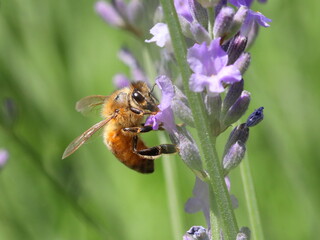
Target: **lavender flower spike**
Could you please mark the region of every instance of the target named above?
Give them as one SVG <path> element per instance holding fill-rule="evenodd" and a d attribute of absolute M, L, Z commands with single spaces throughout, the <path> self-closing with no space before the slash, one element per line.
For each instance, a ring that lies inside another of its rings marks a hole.
<path fill-rule="evenodd" d="M 231 84 L 240 81 L 242 77 L 240 71 L 233 65 L 227 65 L 228 61 L 228 56 L 226 52 L 221 48 L 220 43 L 221 38 L 218 38 L 213 40 L 209 46 L 206 45 L 206 43 L 196 44 L 188 50 L 187 60 L 190 66 L 194 73 L 190 76 L 190 89 L 195 92 L 201 92 L 206 88 L 208 92 L 215 93 L 222 93 L 225 89 L 223 84 Z"/>
<path fill-rule="evenodd" d="M 162 97 L 160 105 L 158 106 L 160 110 L 156 115 L 153 115 L 148 118 L 145 124 L 146 125 L 152 125 L 154 130 L 156 130 L 159 128 L 160 124 L 163 124 L 163 127 L 168 131 L 172 133 L 172 132 L 176 130 L 176 124 L 175 126 L 173 111 L 171 107 L 171 103 L 175 94 L 173 85 L 172 84 L 171 80 L 167 77 L 163 75 L 161 76 L 160 76 L 156 79 L 156 83 L 160 89 L 162 93 Z"/>

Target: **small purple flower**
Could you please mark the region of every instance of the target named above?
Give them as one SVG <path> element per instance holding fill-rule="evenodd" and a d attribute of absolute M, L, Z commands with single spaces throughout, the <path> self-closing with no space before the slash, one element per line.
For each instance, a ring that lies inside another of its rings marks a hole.
<path fill-rule="evenodd" d="M 150 30 L 150 32 L 153 36 L 151 39 L 147 40 L 144 41 L 148 43 L 152 42 L 156 42 L 156 45 L 160 47 L 164 47 L 166 45 L 171 45 L 171 40 L 168 27 L 167 24 L 163 23 L 157 23 L 157 24 L 153 26 Z"/>
<path fill-rule="evenodd" d="M 195 92 L 202 92 L 206 88 L 209 92 L 216 93 L 220 93 L 224 91 L 224 84 L 231 84 L 240 81 L 242 77 L 240 72 L 235 66 L 231 65 L 227 66 L 228 60 L 228 56 L 226 52 L 221 48 L 220 43 L 220 38 L 216 38 L 218 39 L 213 40 L 209 46 L 206 45 L 206 43 L 196 44 L 188 50 L 187 60 L 190 66 L 194 73 L 190 76 L 190 89 Z"/>
<path fill-rule="evenodd" d="M 156 130 L 159 128 L 160 124 L 163 124 L 163 126 L 167 131 L 172 132 L 176 130 L 176 125 L 175 125 L 173 112 L 171 107 L 171 103 L 175 94 L 173 85 L 172 84 L 171 80 L 167 77 L 163 75 L 161 76 L 160 76 L 156 79 L 156 83 L 160 89 L 162 93 L 162 98 L 159 106 L 158 106 L 160 110 L 156 115 L 151 115 L 147 120 L 145 124 L 146 125 L 152 125 L 154 130 Z"/>
<path fill-rule="evenodd" d="M 273 21 L 272 20 L 264 16 L 262 13 L 254 11 L 250 9 L 248 9 L 248 12 L 245 20 L 241 29 L 241 33 L 242 35 L 247 36 L 254 22 L 255 22 L 261 26 L 263 27 L 267 27 L 271 26 L 267 23 L 269 22 Z M 252 0 L 230 0 L 230 3 L 237 7 L 246 6 L 244 7 L 250 8 L 251 4 L 252 4 Z"/>
<path fill-rule="evenodd" d="M 207 183 L 202 181 L 197 177 L 196 176 L 195 186 L 194 184 L 193 193 L 193 197 L 189 198 L 186 203 L 185 206 L 185 211 L 188 213 L 194 213 L 200 211 L 202 211 L 205 217 L 208 227 L 210 227 L 210 213 L 209 192 L 209 187 Z M 228 191 L 230 191 L 231 184 L 230 181 L 229 177 L 225 177 L 225 181 Z"/>
<path fill-rule="evenodd" d="M 6 163 L 9 157 L 9 155 L 8 151 L 4 149 L 0 149 L 0 168 L 2 168 Z"/>

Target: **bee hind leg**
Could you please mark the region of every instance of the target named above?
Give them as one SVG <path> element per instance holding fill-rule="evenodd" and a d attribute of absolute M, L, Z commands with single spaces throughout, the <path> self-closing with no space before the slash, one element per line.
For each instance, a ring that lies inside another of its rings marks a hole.
<path fill-rule="evenodd" d="M 136 135 L 133 139 L 133 150 L 134 152 L 142 157 L 149 159 L 154 159 L 159 157 L 163 154 L 171 154 L 175 153 L 179 151 L 175 144 L 163 144 L 156 146 L 140 150 L 137 150 L 137 146 L 138 138 Z"/>

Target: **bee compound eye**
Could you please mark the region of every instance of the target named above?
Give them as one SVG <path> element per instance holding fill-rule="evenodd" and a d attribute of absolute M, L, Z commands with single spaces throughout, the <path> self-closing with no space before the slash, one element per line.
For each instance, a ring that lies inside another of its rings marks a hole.
<path fill-rule="evenodd" d="M 134 92 L 133 92 L 132 96 L 135 101 L 139 103 L 142 103 L 145 99 L 142 95 L 142 94 L 136 91 Z"/>

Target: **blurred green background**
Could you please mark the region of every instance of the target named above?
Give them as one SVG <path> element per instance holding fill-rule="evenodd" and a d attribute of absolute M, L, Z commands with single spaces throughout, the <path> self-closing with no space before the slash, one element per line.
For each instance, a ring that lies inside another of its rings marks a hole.
<path fill-rule="evenodd" d="M 135 46 L 135 39 L 125 33 L 107 26 L 93 10 L 94 0 L 2 0 L 0 11 L 0 101 L 9 98 L 15 102 L 18 114 L 14 126 L 14 134 L 0 127 L 0 147 L 8 150 L 10 154 L 9 162 L 0 172 L 0 239 L 78 239 L 140 239 L 173 239 L 163 161 L 170 161 L 177 189 L 178 211 L 184 232 L 194 225 L 205 225 L 202 213 L 190 215 L 183 212 L 184 203 L 191 194 L 194 181 L 193 175 L 178 157 L 157 160 L 155 174 L 142 175 L 128 169 L 118 162 L 98 138 L 92 141 L 69 158 L 62 161 L 61 156 L 69 142 L 99 120 L 99 116 L 86 118 L 74 110 L 74 103 L 83 96 L 98 94 L 107 95 L 113 91 L 112 76 L 120 72 L 129 73 L 129 69 L 120 62 L 116 56 L 119 48 L 124 44 Z M 300 1 L 281 1 L 270 1 L 265 5 L 255 4 L 253 8 L 258 9 L 273 20 L 269 29 L 261 29 L 260 35 L 252 49 L 252 63 L 246 75 L 246 89 L 252 93 L 252 101 L 250 111 L 260 106 L 265 106 L 265 121 L 252 130 L 247 149 L 266 239 L 317 239 L 320 233 L 318 217 L 320 213 L 320 155 L 318 126 L 320 114 L 319 74 L 320 48 L 315 45 L 319 42 L 320 4 L 313 0 L 302 5 Z M 238 198 L 240 207 L 236 210 L 239 226 L 249 226 L 239 168 L 231 173 L 232 191 Z M 153 132 L 145 138 L 150 146 L 159 142 Z"/>

